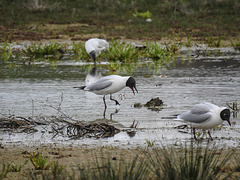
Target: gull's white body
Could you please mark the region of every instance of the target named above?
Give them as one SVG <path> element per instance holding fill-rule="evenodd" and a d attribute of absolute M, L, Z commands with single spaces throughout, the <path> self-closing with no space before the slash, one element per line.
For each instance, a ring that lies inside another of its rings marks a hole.
<path fill-rule="evenodd" d="M 134 78 L 130 76 L 125 76 L 125 77 L 117 75 L 111 75 L 103 77 L 102 77 L 99 79 L 95 78 L 95 76 L 92 80 L 92 77 L 88 78 L 86 82 L 86 86 L 76 87 L 73 88 L 78 88 L 87 91 L 92 92 L 98 95 L 103 95 L 103 100 L 105 107 L 103 115 L 104 115 L 105 118 L 105 114 L 107 107 L 106 103 L 105 98 L 106 95 L 110 94 L 110 100 L 115 101 L 116 105 L 120 105 L 120 103 L 116 100 L 112 98 L 112 94 L 117 92 L 121 90 L 125 87 L 129 87 L 132 91 L 135 96 L 135 92 L 134 89 L 135 89 L 137 93 L 138 91 L 136 87 L 136 82 Z M 94 74 L 96 69 L 93 69 L 90 73 Z M 92 83 L 89 82 L 92 81 Z"/>
<path fill-rule="evenodd" d="M 93 50 L 96 54 L 96 56 L 101 53 L 101 51 L 108 49 L 109 43 L 105 40 L 104 39 L 92 38 L 93 39 L 88 39 L 90 40 L 86 41 L 85 46 L 86 51 L 89 55 Z"/>
<path fill-rule="evenodd" d="M 219 107 L 213 104 L 205 102 L 205 103 L 198 104 L 193 106 L 192 109 L 183 113 L 178 116 L 178 119 L 181 119 L 188 123 L 190 126 L 199 129 L 209 129 L 213 128 L 218 125 L 222 123 L 223 123 L 223 121 L 220 116 L 221 111 L 225 109 L 225 107 Z"/>
<path fill-rule="evenodd" d="M 89 91 L 94 93 L 98 95 L 106 95 L 115 93 L 121 90 L 125 87 L 126 87 L 126 83 L 129 78 L 129 76 L 124 77 L 117 75 L 110 75 L 101 78 L 94 82 L 88 85 L 84 88 L 85 91 Z"/>

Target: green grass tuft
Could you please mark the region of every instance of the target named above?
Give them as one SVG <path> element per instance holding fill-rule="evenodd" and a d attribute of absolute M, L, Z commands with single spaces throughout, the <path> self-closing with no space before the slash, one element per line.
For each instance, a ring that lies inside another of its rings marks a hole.
<path fill-rule="evenodd" d="M 63 48 L 62 47 L 59 43 L 53 42 L 52 43 L 46 44 L 33 44 L 29 46 L 25 46 L 25 49 L 22 50 L 23 55 L 28 57 L 37 58 L 38 58 L 51 55 L 53 56 L 54 55 L 59 51 L 61 51 L 59 50 Z"/>
<path fill-rule="evenodd" d="M 72 47 L 72 49 L 68 51 L 70 51 L 74 53 L 74 58 L 76 61 L 81 60 L 88 60 L 90 59 L 88 54 L 87 53 L 85 49 L 85 43 L 83 42 L 78 42 L 80 43 L 73 42 Z"/>
<path fill-rule="evenodd" d="M 36 170 L 45 170 L 49 169 L 52 163 L 49 162 L 49 158 L 45 157 L 43 154 L 39 153 L 32 153 L 34 154 L 30 155 L 30 161 L 33 165 Z"/>
<path fill-rule="evenodd" d="M 99 56 L 110 61 L 114 61 L 127 62 L 134 61 L 138 60 L 139 56 L 139 52 L 138 49 L 134 48 L 136 47 L 132 45 L 125 42 L 111 41 L 110 40 L 109 47 L 109 48 L 106 54 L 103 53 Z"/>

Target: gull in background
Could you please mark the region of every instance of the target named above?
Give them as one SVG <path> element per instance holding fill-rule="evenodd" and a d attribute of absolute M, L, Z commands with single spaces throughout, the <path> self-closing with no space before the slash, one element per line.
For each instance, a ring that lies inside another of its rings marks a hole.
<path fill-rule="evenodd" d="M 213 139 L 211 135 L 209 129 L 213 128 L 218 125 L 223 123 L 226 120 L 231 127 L 230 118 L 230 110 L 225 107 L 219 107 L 211 103 L 205 102 L 203 103 L 197 104 L 193 106 L 191 110 L 185 112 L 177 116 L 177 118 L 183 120 L 189 124 L 193 129 L 194 139 L 197 140 L 195 132 L 195 128 L 199 129 L 208 130 L 208 133 L 211 139 L 212 141 Z"/>
<path fill-rule="evenodd" d="M 89 55 L 94 61 L 94 65 L 96 65 L 96 59 L 97 55 L 99 55 L 103 50 L 107 50 L 109 46 L 109 44 L 106 40 L 102 39 L 94 38 L 93 38 L 89 39 L 89 40 L 85 42 L 85 47 L 86 51 Z"/>

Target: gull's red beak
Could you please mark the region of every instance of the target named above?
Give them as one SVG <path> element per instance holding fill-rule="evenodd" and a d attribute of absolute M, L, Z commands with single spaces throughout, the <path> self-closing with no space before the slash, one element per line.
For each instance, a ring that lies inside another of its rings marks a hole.
<path fill-rule="evenodd" d="M 135 94 L 134 89 L 135 87 L 135 89 L 138 94 L 138 91 L 136 87 L 134 86 L 130 89 L 132 89 L 134 96 Z"/>

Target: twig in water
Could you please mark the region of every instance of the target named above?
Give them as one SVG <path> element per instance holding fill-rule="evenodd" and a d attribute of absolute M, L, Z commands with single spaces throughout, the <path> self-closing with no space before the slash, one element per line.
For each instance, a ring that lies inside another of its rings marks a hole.
<path fill-rule="evenodd" d="M 34 101 L 32 97 L 28 94 L 28 95 L 31 99 L 32 103 L 32 119 L 34 116 Z"/>
<path fill-rule="evenodd" d="M 76 122 L 77 121 L 71 118 L 63 112 L 61 110 L 61 106 L 63 102 L 63 93 L 61 93 L 60 101 L 58 105 L 58 107 L 53 106 L 49 100 L 48 97 L 46 101 L 49 105 L 49 107 L 53 108 L 55 110 L 59 113 L 61 114 L 66 118 Z M 64 121 L 66 120 L 62 120 L 60 121 Z M 70 123 L 68 121 L 65 122 Z"/>

